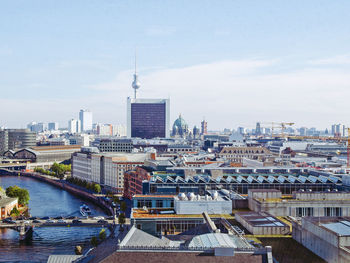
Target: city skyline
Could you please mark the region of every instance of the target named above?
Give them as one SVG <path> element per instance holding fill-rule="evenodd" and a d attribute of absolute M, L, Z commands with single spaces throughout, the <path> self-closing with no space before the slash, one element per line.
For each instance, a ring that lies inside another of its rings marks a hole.
<path fill-rule="evenodd" d="M 220 7 L 211 1 L 186 3 L 186 10 L 180 2 L 144 3 L 140 1 L 121 3 L 92 1 L 88 3 L 77 1 L 68 5 L 64 0 L 59 3 L 51 2 L 34 1 L 14 3 L 5 2 L 0 11 L 2 42 L 0 46 L 0 85 L 2 93 L 0 100 L 1 126 L 19 128 L 34 120 L 48 122 L 57 120 L 62 128 L 82 108 L 87 108 L 94 112 L 94 119 L 104 123 L 126 123 L 126 97 L 133 97 L 132 83 L 134 70 L 134 49 L 138 49 L 138 71 L 141 87 L 138 91 L 139 98 L 170 98 L 172 102 L 170 110 L 172 123 L 181 112 L 188 124 L 199 126 L 202 116 L 206 118 L 210 131 L 241 126 L 254 126 L 256 122 L 285 121 L 295 122 L 298 127 L 306 126 L 325 129 L 336 123 L 343 123 L 349 127 L 346 114 L 350 109 L 344 98 L 350 94 L 348 87 L 350 77 L 347 73 L 350 68 L 350 52 L 347 45 L 350 35 L 346 10 L 350 4 L 345 1 L 330 2 L 320 1 L 298 2 L 291 4 L 274 1 L 263 3 L 256 1 L 248 5 L 242 2 L 222 1 Z M 193 14 L 194 19 L 189 21 L 188 14 Z M 95 19 L 99 20 L 98 25 L 94 24 Z"/>

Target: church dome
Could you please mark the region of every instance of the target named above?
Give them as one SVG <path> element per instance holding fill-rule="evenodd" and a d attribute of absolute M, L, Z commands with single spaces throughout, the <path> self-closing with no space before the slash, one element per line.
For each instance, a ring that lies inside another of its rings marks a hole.
<path fill-rule="evenodd" d="M 188 131 L 188 126 L 185 120 L 179 115 L 178 119 L 176 119 L 173 125 L 173 135 L 177 134 L 183 136 L 183 135 L 187 135 Z"/>
<path fill-rule="evenodd" d="M 183 116 L 179 115 L 178 119 L 176 119 L 173 125 L 173 130 L 175 127 L 179 130 L 184 130 L 188 128 L 188 126 L 186 122 L 182 117 Z"/>

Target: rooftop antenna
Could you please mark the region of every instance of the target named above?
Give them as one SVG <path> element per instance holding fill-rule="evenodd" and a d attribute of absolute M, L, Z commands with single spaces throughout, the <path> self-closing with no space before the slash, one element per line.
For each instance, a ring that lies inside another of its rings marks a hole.
<path fill-rule="evenodd" d="M 135 51 L 135 63 L 134 67 L 135 65 L 134 79 L 132 83 L 132 87 L 134 90 L 134 99 L 136 99 L 137 90 L 140 88 L 140 83 L 138 79 L 137 70 L 137 57 L 136 48 Z"/>

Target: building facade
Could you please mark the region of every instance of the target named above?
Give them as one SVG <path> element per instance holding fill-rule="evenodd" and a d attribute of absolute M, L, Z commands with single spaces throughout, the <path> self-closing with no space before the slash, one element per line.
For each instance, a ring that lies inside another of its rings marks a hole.
<path fill-rule="evenodd" d="M 145 139 L 160 138 L 168 138 L 170 134 L 170 129 L 169 125 L 170 117 L 170 99 L 135 99 L 127 98 L 127 135 L 130 139 L 136 137 Z"/>
<path fill-rule="evenodd" d="M 133 150 L 133 141 L 130 139 L 101 139 L 100 142 L 99 147 L 98 147 L 101 152 L 122 152 L 131 153 Z"/>
<path fill-rule="evenodd" d="M 36 146 L 36 133 L 31 131 L 27 129 L 8 129 L 8 149 L 11 150 L 22 148 L 27 148 L 31 147 Z"/>
<path fill-rule="evenodd" d="M 116 193 L 123 193 L 124 185 L 124 172 L 135 169 L 136 167 L 144 165 L 144 161 L 147 159 L 147 155 L 142 153 L 129 154 L 107 153 L 101 153 L 90 151 L 90 152 L 83 150 L 84 151 L 72 155 L 72 176 L 91 182 L 97 183 Z M 91 147 L 86 147 L 86 149 L 93 148 Z"/>
<path fill-rule="evenodd" d="M 89 110 L 80 110 L 79 115 L 79 119 L 81 123 L 81 131 L 83 132 L 92 131 L 92 112 Z"/>

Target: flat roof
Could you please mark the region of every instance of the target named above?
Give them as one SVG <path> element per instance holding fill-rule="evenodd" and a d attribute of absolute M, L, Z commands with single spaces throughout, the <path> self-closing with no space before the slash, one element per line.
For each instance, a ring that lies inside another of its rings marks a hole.
<path fill-rule="evenodd" d="M 335 233 L 339 236 L 350 236 L 350 221 L 346 220 L 340 220 L 342 221 L 327 223 L 321 224 L 323 227 Z"/>
<path fill-rule="evenodd" d="M 255 227 L 282 227 L 289 226 L 275 217 L 267 213 L 261 212 L 263 213 L 251 212 L 237 212 L 236 215 L 238 215 L 245 221 L 250 225 L 251 225 Z"/>

